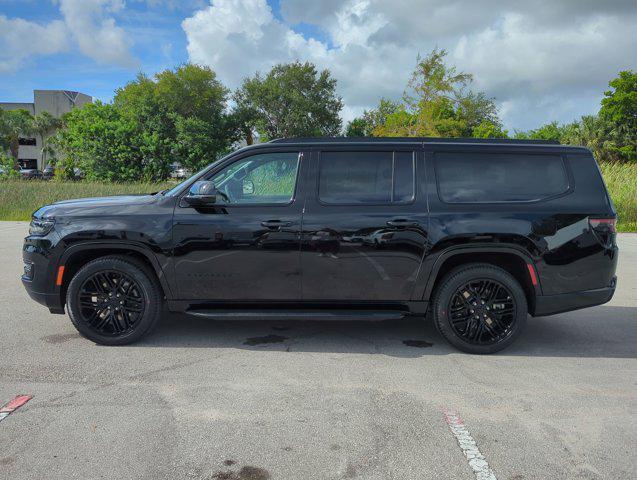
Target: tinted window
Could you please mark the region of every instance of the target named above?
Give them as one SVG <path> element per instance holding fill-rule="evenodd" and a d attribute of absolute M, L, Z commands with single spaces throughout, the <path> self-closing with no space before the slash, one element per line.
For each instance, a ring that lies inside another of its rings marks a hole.
<path fill-rule="evenodd" d="M 562 158 L 556 155 L 455 153 L 437 153 L 435 163 L 441 199 L 448 202 L 491 202 L 536 200 L 565 192 L 568 187 L 568 179 Z"/>
<path fill-rule="evenodd" d="M 405 203 L 414 199 L 414 161 L 412 152 L 362 152 L 322 152 L 320 161 L 319 186 L 319 199 L 325 203 L 342 204 L 360 204 Z"/>
<path fill-rule="evenodd" d="M 394 159 L 393 197 L 393 201 L 396 203 L 402 203 L 411 201 L 414 197 L 414 156 L 412 152 L 395 152 Z"/>
<path fill-rule="evenodd" d="M 227 196 L 223 203 L 236 204 L 265 203 L 289 203 L 293 198 L 297 176 L 299 152 L 285 152 L 283 153 L 269 153 L 250 156 L 233 163 L 214 175 L 211 179 L 217 188 Z"/>

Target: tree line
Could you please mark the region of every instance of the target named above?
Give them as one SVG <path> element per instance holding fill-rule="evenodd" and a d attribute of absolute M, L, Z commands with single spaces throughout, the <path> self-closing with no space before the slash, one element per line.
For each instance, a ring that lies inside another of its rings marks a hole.
<path fill-rule="evenodd" d="M 44 152 L 63 176 L 72 176 L 74 168 L 80 168 L 88 179 L 109 181 L 160 180 L 168 178 L 172 164 L 177 163 L 193 171 L 204 167 L 232 150 L 241 141 L 251 145 L 257 136 L 260 141 L 284 137 L 330 136 L 415 136 L 542 139 L 589 147 L 600 161 L 637 161 L 637 73 L 622 70 L 609 84 L 598 113 L 568 124 L 550 123 L 533 130 L 509 132 L 503 128 L 494 99 L 471 89 L 473 76 L 445 63 L 446 51 L 437 49 L 424 58 L 420 57 L 399 101 L 380 99 L 377 106 L 343 126 L 340 114 L 344 104 L 336 92 L 337 82 L 328 70 L 319 71 L 313 64 L 298 62 L 276 65 L 266 74 L 257 73 L 232 92 L 221 83 L 212 69 L 194 64 L 187 64 L 160 72 L 152 78 L 143 74 L 116 91 L 112 103 L 95 102 L 73 110 L 59 119 L 43 114 L 33 117 L 25 111 L 0 112 L 0 145 L 17 161 L 18 136 L 36 132 L 43 137 Z"/>

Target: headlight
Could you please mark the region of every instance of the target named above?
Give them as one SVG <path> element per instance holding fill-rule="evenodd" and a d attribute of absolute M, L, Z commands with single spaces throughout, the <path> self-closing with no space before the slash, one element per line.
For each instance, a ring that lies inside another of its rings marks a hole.
<path fill-rule="evenodd" d="M 51 231 L 55 224 L 55 219 L 33 219 L 30 224 L 29 234 L 33 236 L 45 236 Z"/>

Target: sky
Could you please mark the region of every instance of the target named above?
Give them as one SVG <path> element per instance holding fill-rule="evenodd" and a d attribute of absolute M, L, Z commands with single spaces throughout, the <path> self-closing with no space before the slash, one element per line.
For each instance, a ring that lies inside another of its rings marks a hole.
<path fill-rule="evenodd" d="M 322 69 L 327 67 L 338 81 L 338 92 L 345 104 L 342 114 L 345 122 L 378 104 L 380 97 L 399 100 L 419 55 L 425 56 L 436 47 L 448 50 L 447 62 L 474 76 L 473 89 L 496 99 L 502 121 L 510 131 L 531 129 L 553 120 L 568 122 L 596 112 L 608 82 L 622 70 L 637 70 L 637 2 L 633 0 L 309 0 L 0 0 L 0 101 L 32 101 L 34 89 L 78 90 L 103 101 L 110 101 L 116 88 L 134 79 L 140 71 L 150 75 L 189 61 L 210 66 L 226 86 L 234 90 L 244 77 L 269 70 L 275 64 L 298 60 L 312 62 Z"/>

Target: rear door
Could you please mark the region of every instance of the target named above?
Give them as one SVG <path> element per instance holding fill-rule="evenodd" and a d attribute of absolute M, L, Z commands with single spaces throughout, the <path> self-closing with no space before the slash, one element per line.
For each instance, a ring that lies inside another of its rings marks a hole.
<path fill-rule="evenodd" d="M 320 300 L 405 301 L 410 299 L 427 244 L 428 218 L 424 182 L 419 181 L 418 174 L 424 172 L 422 153 L 416 145 L 392 146 L 326 146 L 313 150 L 308 183 L 301 244 L 301 263 L 303 271 L 303 297 L 305 301 Z"/>

